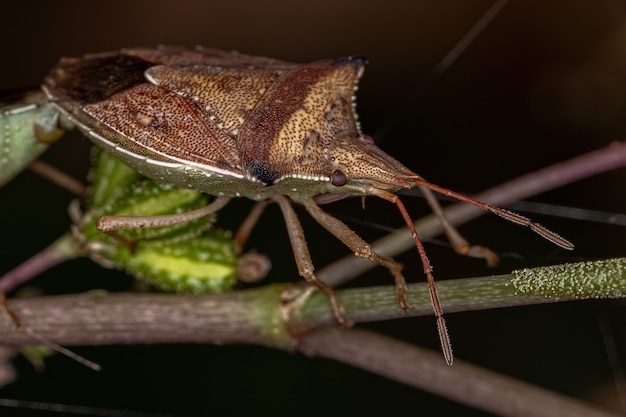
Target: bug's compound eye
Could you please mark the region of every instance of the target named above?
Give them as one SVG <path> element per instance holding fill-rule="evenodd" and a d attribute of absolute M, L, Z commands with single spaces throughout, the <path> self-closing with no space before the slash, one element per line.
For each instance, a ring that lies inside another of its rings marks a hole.
<path fill-rule="evenodd" d="M 331 177 L 331 184 L 337 187 L 340 187 L 346 184 L 347 180 L 347 178 L 344 172 L 340 170 L 336 170 L 332 172 Z"/>

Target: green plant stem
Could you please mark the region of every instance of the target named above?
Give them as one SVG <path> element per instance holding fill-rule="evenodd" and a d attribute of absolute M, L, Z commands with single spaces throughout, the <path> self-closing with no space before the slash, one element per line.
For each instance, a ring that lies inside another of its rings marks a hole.
<path fill-rule="evenodd" d="M 612 259 L 524 269 L 505 275 L 448 280 L 437 283 L 438 290 L 443 309 L 447 313 L 545 303 L 578 299 L 601 298 L 626 298 L 626 258 Z M 398 307 L 395 289 L 391 286 L 363 288 L 338 291 L 338 296 L 347 313 L 348 318 L 356 322 L 368 322 L 412 316 L 433 315 L 433 310 L 426 283 L 408 285 L 407 300 L 412 307 L 410 311 L 404 312 Z M 315 293 L 307 303 L 290 317 L 289 326 L 292 332 L 303 333 L 323 324 L 332 324 L 332 317 L 323 297 Z"/>
<path fill-rule="evenodd" d="M 373 371 L 403 383 L 443 395 L 454 400 L 506 416 L 533 416 L 548 417 L 560 415 L 600 417 L 610 415 L 577 401 L 459 361 L 452 367 L 447 366 L 440 354 L 368 332 L 337 330 L 327 299 L 317 292 L 301 303 L 281 305 L 280 301 L 289 286 L 271 285 L 257 289 L 202 296 L 162 294 L 110 294 L 103 292 L 11 300 L 10 306 L 30 331 L 63 345 L 139 344 L 144 343 L 242 343 L 266 345 L 288 350 L 298 349 L 310 354 L 327 357 Z M 507 275 L 446 281 L 441 283 L 439 293 L 448 312 L 560 301 L 577 297 L 617 297 L 626 295 L 626 259 L 617 259 L 530 269 Z M 409 285 L 408 299 L 414 308 L 406 313 L 400 312 L 395 293 L 389 286 L 382 287 L 344 290 L 338 294 L 350 318 L 358 322 L 413 315 L 432 314 L 425 284 Z M 4 345 L 33 345 L 33 337 L 16 327 L 7 315 L 0 315 L 0 339 Z M 554 299 L 556 287 L 562 297 Z"/>
<path fill-rule="evenodd" d="M 9 300 L 9 306 L 24 325 L 41 335 L 63 345 L 94 345 L 150 343 L 250 343 L 285 347 L 289 345 L 277 304 L 284 286 L 277 285 L 253 290 L 207 295 L 112 293 L 97 291 L 73 295 L 49 296 Z M 0 339 L 4 345 L 33 345 L 33 340 L 26 334 L 15 328 L 12 321 L 5 315 L 0 314 Z"/>
<path fill-rule="evenodd" d="M 209 295 L 137 294 L 111 294 L 103 292 L 11 300 L 10 305 L 26 326 L 59 344 L 72 345 L 127 343 L 250 343 L 271 345 L 289 349 L 302 334 L 323 326 L 334 326 L 335 322 L 327 298 L 318 292 L 311 293 L 310 297 L 290 303 L 280 302 L 288 286 L 282 285 L 271 285 L 263 288 Z M 493 277 L 469 278 L 441 282 L 439 290 L 444 309 L 449 312 L 506 307 L 570 300 L 575 298 L 624 297 L 626 293 L 626 258 L 561 265 L 556 267 L 540 267 Z M 413 309 L 403 312 L 398 306 L 395 291 L 391 286 L 341 290 L 337 292 L 349 318 L 357 323 L 433 314 L 426 284 L 420 283 L 409 285 L 407 298 Z M 12 322 L 5 317 L 0 317 L 0 340 L 7 345 L 32 344 L 32 339 L 13 328 Z M 559 294 L 554 293 L 554 288 L 559 288 Z"/>

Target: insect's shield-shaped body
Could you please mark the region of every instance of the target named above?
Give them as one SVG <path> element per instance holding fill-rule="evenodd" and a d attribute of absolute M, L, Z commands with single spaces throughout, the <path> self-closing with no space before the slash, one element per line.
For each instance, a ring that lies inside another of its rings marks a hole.
<path fill-rule="evenodd" d="M 194 49 L 166 47 L 158 49 L 129 49 L 114 53 L 88 55 L 82 58 L 65 58 L 52 70 L 45 82 L 44 89 L 52 102 L 64 112 L 97 144 L 147 176 L 219 196 L 244 196 L 258 201 L 279 193 L 299 202 L 324 193 L 366 194 L 371 187 L 392 191 L 413 186 L 408 179 L 417 176 L 379 149 L 368 137 L 361 134 L 354 108 L 354 93 L 365 64 L 362 57 L 318 61 L 308 64 L 294 64 L 272 59 L 202 48 Z"/>

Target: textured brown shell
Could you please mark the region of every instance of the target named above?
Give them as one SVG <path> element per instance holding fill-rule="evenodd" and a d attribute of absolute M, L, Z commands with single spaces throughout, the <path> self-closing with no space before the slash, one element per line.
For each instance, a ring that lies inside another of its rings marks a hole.
<path fill-rule="evenodd" d="M 154 49 L 129 49 L 116 52 L 62 59 L 45 80 L 44 89 L 52 101 L 64 112 L 96 143 L 144 174 L 179 186 L 195 188 L 215 195 L 245 196 L 258 200 L 279 192 L 300 201 L 329 191 L 361 193 L 363 185 L 392 189 L 409 186 L 405 178 L 413 174 L 370 142 L 361 137 L 353 104 L 353 96 L 365 62 L 361 57 L 318 61 L 308 64 L 294 64 L 273 59 L 203 48 L 162 47 Z M 338 169 L 346 174 L 348 187 L 339 191 L 331 183 L 331 174 Z"/>

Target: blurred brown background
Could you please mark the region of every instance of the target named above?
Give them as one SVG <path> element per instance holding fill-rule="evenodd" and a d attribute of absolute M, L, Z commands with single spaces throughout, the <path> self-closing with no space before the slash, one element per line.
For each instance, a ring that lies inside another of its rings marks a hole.
<path fill-rule="evenodd" d="M 4 4 L 0 13 L 0 90 L 9 90 L 36 86 L 59 57 L 156 44 L 203 45 L 296 61 L 356 55 L 368 56 L 369 63 L 357 97 L 362 130 L 373 134 L 382 148 L 436 184 L 473 194 L 506 180 L 624 139 L 626 106 L 626 5 L 619 1 L 512 0 L 444 75 L 432 79 L 433 69 L 493 3 L 489 1 L 249 1 L 70 1 L 40 2 L 28 0 Z M 1 397 L 157 412 L 176 415 L 241 414 L 301 415 L 378 412 L 389 414 L 425 407 L 425 414 L 479 416 L 486 414 L 334 363 L 253 347 L 121 347 L 77 350 L 106 368 L 96 374 L 64 358 L 52 358 L 45 373 L 35 374 L 25 360 L 18 360 L 19 380 L 0 392 Z M 448 318 L 457 357 L 575 397 L 590 397 L 598 387 L 612 384 L 611 366 L 622 366 L 608 360 L 603 342 L 612 336 L 623 361 L 626 348 L 622 303 L 601 301 L 452 315 Z M 578 250 L 566 254 L 523 229 L 487 216 L 460 229 L 473 242 L 487 245 L 502 254 L 503 262 L 497 270 L 488 270 L 479 261 L 460 258 L 448 248 L 426 243 L 438 279 L 499 273 L 526 266 L 621 256 L 626 242 L 623 225 L 530 215 L 574 241 Z M 0 191 L 0 235 L 12 237 L 1 242 L 0 271 L 8 270 L 42 248 L 67 229 L 69 222 L 64 210 L 72 197 L 29 172 Z M 534 201 L 618 213 L 626 212 L 623 188 L 626 173 L 620 169 L 535 197 Z M 48 272 L 35 282 L 50 293 L 102 288 L 123 289 L 127 279 L 81 260 Z M 87 171 L 89 142 L 74 134 L 54 147 L 43 158 L 82 179 Z M 270 210 L 250 244 L 274 259 L 287 259 L 288 243 L 277 210 Z M 364 213 L 355 199 L 328 208 L 338 215 L 396 227 L 402 222 L 392 206 L 370 200 Z M 380 324 L 371 327 L 438 350 L 433 319 L 427 318 Z M 320 266 L 332 260 L 342 248 L 325 253 L 333 239 L 305 220 L 314 259 Z M 421 279 L 415 251 L 402 256 L 409 279 Z M 234 227 L 248 203 L 239 201 L 223 220 Z M 407 205 L 415 217 L 429 212 L 420 198 L 408 198 Z M 274 277 L 297 276 L 294 264 L 275 264 Z M 382 233 L 371 226 L 350 223 L 368 240 Z"/>

